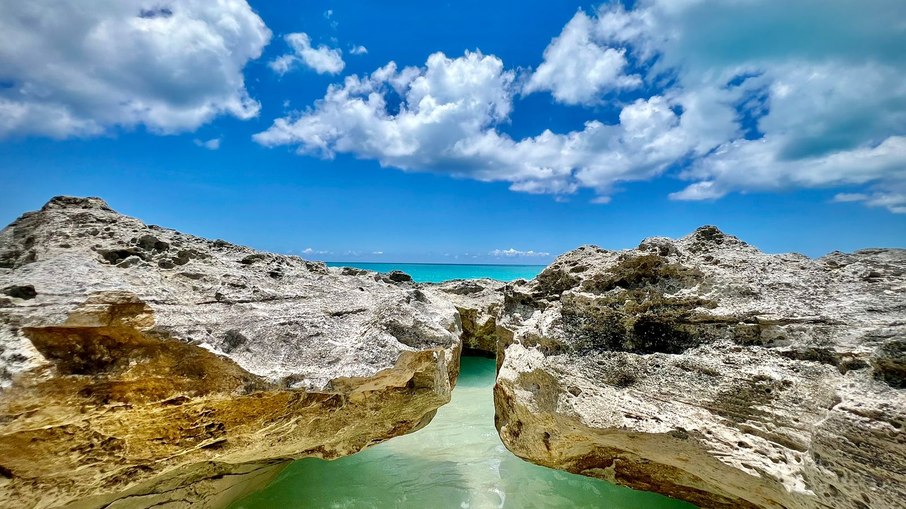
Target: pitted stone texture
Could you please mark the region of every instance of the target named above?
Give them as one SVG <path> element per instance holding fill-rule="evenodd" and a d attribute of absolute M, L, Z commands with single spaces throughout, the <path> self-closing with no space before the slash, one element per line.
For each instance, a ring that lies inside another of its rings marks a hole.
<path fill-rule="evenodd" d="M 146 507 L 167 502 L 169 507 L 216 507 L 273 477 L 288 460 L 305 456 L 338 457 L 423 426 L 448 399 L 458 371 L 460 325 L 454 305 L 432 295 L 365 274 L 341 275 L 317 263 L 190 236 L 117 214 L 98 198 L 54 198 L 40 211 L 25 214 L 0 233 L 0 289 L 0 301 L 0 506 Z"/>
<path fill-rule="evenodd" d="M 906 391 L 902 386 L 906 329 L 906 250 L 872 249 L 849 254 L 833 253 L 816 261 L 797 254 L 769 255 L 710 226 L 681 239 L 648 238 L 635 250 L 612 252 L 589 245 L 563 255 L 531 282 L 508 284 L 501 325 L 512 331 L 513 338 L 505 348 L 495 392 L 498 430 L 508 449 L 531 461 L 681 498 L 704 507 L 895 509 L 906 500 Z"/>
<path fill-rule="evenodd" d="M 506 284 L 502 282 L 490 279 L 471 279 L 450 281 L 438 284 L 426 284 L 421 286 L 427 291 L 437 292 L 439 298 L 448 300 L 454 304 L 458 311 L 461 319 L 463 333 L 462 337 L 463 347 L 468 352 L 492 356 L 496 355 L 499 341 L 497 322 L 498 317 L 502 310 L 504 298 L 503 290 Z"/>

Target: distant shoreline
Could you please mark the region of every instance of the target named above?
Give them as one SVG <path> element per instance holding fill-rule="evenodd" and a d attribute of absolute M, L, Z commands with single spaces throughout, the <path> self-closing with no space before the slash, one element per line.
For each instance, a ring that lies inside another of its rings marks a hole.
<path fill-rule="evenodd" d="M 521 279 L 532 279 L 545 269 L 546 265 L 502 264 L 483 264 L 421 263 L 388 262 L 324 262 L 330 267 L 350 267 L 378 272 L 402 271 L 411 276 L 414 281 L 421 283 L 440 283 L 448 281 L 464 279 L 491 279 L 506 282 Z"/>
<path fill-rule="evenodd" d="M 362 264 L 375 265 L 409 265 L 432 266 L 477 266 L 504 267 L 545 267 L 550 264 L 502 264 L 480 263 L 441 263 L 419 262 L 383 262 L 361 261 L 328 261 L 320 260 L 329 266 L 353 266 Z"/>

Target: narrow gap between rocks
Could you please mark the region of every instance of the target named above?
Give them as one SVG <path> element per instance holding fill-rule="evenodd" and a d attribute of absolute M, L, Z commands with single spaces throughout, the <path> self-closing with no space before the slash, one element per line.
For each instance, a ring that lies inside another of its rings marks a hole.
<path fill-rule="evenodd" d="M 467 350 L 461 359 L 461 372 L 450 403 L 440 408 L 432 422 L 422 430 L 392 439 L 356 454 L 331 461 L 311 458 L 294 461 L 268 487 L 234 503 L 231 509 L 260 509 L 276 507 L 321 508 L 329 507 L 360 508 L 519 508 L 690 509 L 692 505 L 652 493 L 636 491 L 596 479 L 538 466 L 521 460 L 508 451 L 501 442 L 494 426 L 493 388 L 496 375 L 495 356 Z"/>

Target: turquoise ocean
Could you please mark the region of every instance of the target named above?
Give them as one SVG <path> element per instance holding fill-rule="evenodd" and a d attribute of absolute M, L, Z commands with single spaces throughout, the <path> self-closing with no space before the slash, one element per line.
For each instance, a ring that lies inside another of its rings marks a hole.
<path fill-rule="evenodd" d="M 534 277 L 544 269 L 546 265 L 490 265 L 406 263 L 347 262 L 327 262 L 327 266 L 341 267 L 347 266 L 380 272 L 388 272 L 394 270 L 400 270 L 410 275 L 416 282 L 442 282 L 455 279 L 464 279 L 487 278 L 503 281 L 512 281 L 518 279 L 530 279 Z"/>

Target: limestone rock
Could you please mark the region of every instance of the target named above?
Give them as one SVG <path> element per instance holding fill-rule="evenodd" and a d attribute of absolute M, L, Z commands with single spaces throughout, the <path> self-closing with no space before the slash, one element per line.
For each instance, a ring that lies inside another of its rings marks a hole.
<path fill-rule="evenodd" d="M 475 279 L 471 280 L 457 280 L 436 284 L 428 284 L 421 286 L 428 291 L 435 291 L 440 298 L 448 300 L 454 304 L 459 313 L 462 324 L 462 336 L 463 348 L 468 352 L 493 356 L 497 353 L 500 334 L 506 332 L 498 330 L 497 319 L 503 308 L 505 283 L 490 279 Z"/>
<path fill-rule="evenodd" d="M 652 238 L 633 250 L 614 252 L 588 245 L 561 256 L 532 282 L 507 285 L 501 325 L 512 331 L 495 387 L 496 419 L 501 438 L 511 451 L 530 461 L 684 499 L 706 508 L 901 509 L 906 498 L 906 389 L 906 249 L 873 249 L 812 259 L 796 254 L 769 255 L 710 226 L 681 239 Z"/>
<path fill-rule="evenodd" d="M 291 459 L 308 456 L 335 458 L 425 425 L 439 406 L 447 402 L 458 371 L 460 325 L 455 307 L 434 295 L 359 273 L 345 275 L 301 258 L 271 254 L 153 226 L 113 212 L 101 199 L 57 197 L 39 211 L 25 214 L 0 233 L 0 500 L 1 507 L 220 507 L 248 490 L 263 486 Z"/>

